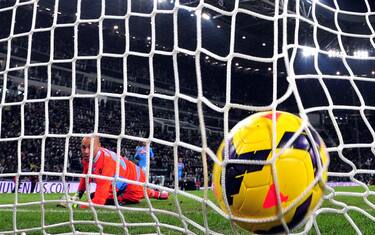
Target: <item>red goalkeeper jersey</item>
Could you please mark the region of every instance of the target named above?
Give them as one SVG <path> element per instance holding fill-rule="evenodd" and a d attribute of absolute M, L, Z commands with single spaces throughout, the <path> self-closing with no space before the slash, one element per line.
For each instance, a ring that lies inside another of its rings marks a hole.
<path fill-rule="evenodd" d="M 100 148 L 93 161 L 92 170 L 92 174 L 111 177 L 115 177 L 116 173 L 116 166 L 118 160 L 119 162 L 119 177 L 135 181 L 141 182 L 145 182 L 145 178 L 144 174 L 140 168 L 130 161 L 105 148 Z M 96 183 L 96 188 L 95 195 L 92 201 L 97 204 L 105 204 L 107 199 L 113 199 L 113 194 L 112 181 L 98 178 L 94 178 L 89 180 Z M 115 185 L 117 192 L 124 192 L 124 194 L 130 194 L 134 196 L 134 200 L 141 200 L 144 196 L 143 187 L 138 185 L 130 184 L 120 181 L 116 181 Z M 86 183 L 84 178 L 80 178 L 79 191 L 86 191 Z M 82 161 L 83 165 L 83 174 L 87 174 L 89 162 Z"/>

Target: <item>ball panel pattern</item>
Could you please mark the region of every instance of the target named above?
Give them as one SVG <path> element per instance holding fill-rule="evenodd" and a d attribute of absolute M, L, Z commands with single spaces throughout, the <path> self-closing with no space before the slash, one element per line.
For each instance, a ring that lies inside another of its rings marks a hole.
<path fill-rule="evenodd" d="M 276 119 L 276 152 L 278 156 L 275 160 L 278 182 L 277 186 L 279 190 L 282 208 L 288 207 L 301 195 L 317 176 L 320 167 L 318 158 L 323 165 L 328 164 L 328 155 L 324 143 L 316 131 L 309 126 L 310 136 L 303 130 L 289 146 L 285 146 L 300 130 L 302 123 L 300 118 L 292 114 L 284 112 L 277 112 Z M 215 164 L 213 175 L 213 188 L 219 204 L 223 210 L 227 211 L 228 206 L 234 216 L 243 218 L 262 219 L 273 217 L 278 213 L 275 185 L 270 165 L 232 163 L 225 164 L 225 173 L 220 165 Z M 241 160 L 255 160 L 264 161 L 269 160 L 273 157 L 272 150 L 272 112 L 265 112 L 252 115 L 239 123 L 230 131 L 226 149 L 223 142 L 220 147 L 217 154 L 219 161 L 223 161 L 226 157 L 230 160 L 234 159 Z M 324 184 L 318 183 L 299 200 L 296 205 L 283 215 L 284 219 L 290 228 L 296 227 L 319 203 L 323 195 Z M 265 223 L 255 223 L 235 222 L 247 230 L 265 233 L 283 232 L 285 228 L 281 227 L 281 221 L 276 220 Z M 322 183 L 327 181 L 327 172 L 322 172 Z M 223 176 L 225 180 L 221 186 Z M 228 201 L 224 201 L 224 195 Z M 286 147 L 282 153 L 281 150 Z"/>

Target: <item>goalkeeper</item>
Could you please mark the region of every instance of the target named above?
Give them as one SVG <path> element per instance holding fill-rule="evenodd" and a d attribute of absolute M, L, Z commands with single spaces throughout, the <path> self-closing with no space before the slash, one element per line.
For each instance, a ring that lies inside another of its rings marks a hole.
<path fill-rule="evenodd" d="M 83 174 L 88 174 L 90 152 L 91 138 L 94 138 L 93 155 L 94 157 L 92 161 L 92 174 L 97 175 L 112 177 L 116 176 L 116 165 L 119 160 L 119 177 L 130 180 L 141 182 L 145 182 L 145 176 L 142 170 L 132 162 L 101 146 L 100 141 L 98 137 L 84 137 L 82 140 L 81 150 L 82 154 Z M 144 197 L 143 186 L 124 182 L 117 181 L 115 184 L 118 202 L 122 205 L 128 204 L 139 203 Z M 103 179 L 95 178 L 97 179 L 89 179 L 97 184 L 95 192 L 90 195 L 94 204 L 104 205 L 114 205 L 114 198 L 112 186 L 112 181 Z M 162 199 L 168 199 L 168 192 L 164 191 L 160 192 L 152 189 L 147 188 L 147 193 L 149 198 Z M 79 199 L 80 199 L 86 190 L 86 180 L 81 177 L 77 195 Z M 81 208 L 87 208 L 87 206 L 81 206 Z"/>

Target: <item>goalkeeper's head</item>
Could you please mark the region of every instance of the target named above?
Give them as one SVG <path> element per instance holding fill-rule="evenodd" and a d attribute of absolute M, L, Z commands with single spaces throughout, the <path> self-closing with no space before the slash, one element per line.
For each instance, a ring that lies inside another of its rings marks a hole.
<path fill-rule="evenodd" d="M 101 145 L 100 142 L 99 137 L 95 136 L 96 137 L 84 137 L 82 140 L 81 148 L 82 156 L 82 161 L 87 162 L 89 162 L 90 152 L 90 147 L 93 140 L 93 156 L 96 156 L 97 152 L 98 152 Z"/>

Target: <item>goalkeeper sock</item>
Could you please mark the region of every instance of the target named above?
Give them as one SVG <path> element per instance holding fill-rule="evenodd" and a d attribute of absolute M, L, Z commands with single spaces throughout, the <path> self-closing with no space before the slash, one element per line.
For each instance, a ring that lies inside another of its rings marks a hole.
<path fill-rule="evenodd" d="M 164 200 L 168 199 L 169 195 L 170 194 L 166 191 L 162 191 L 158 193 L 160 194 L 159 195 L 158 200 Z"/>
<path fill-rule="evenodd" d="M 168 192 L 164 191 L 159 191 L 153 190 L 153 194 L 151 196 L 149 195 L 150 197 L 155 199 L 162 200 L 168 199 L 169 195 Z"/>

